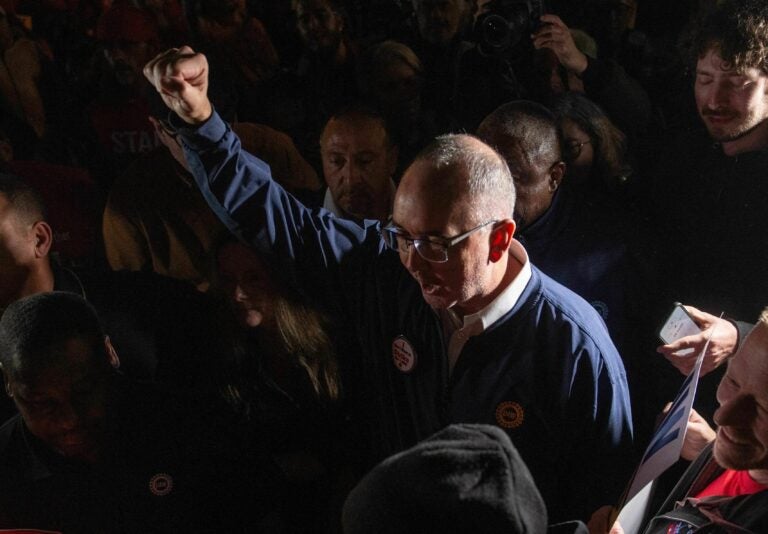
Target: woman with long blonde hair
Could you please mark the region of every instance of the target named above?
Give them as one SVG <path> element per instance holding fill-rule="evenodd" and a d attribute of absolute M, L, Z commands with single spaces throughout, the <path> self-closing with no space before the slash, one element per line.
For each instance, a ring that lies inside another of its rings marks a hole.
<path fill-rule="evenodd" d="M 265 446 L 285 474 L 289 493 L 287 518 L 293 532 L 336 532 L 335 501 L 349 483 L 344 477 L 354 469 L 349 450 L 355 442 L 349 437 L 341 402 L 342 392 L 336 349 L 330 335 L 330 322 L 321 312 L 298 293 L 266 256 L 227 235 L 214 249 L 215 272 L 214 288 L 227 302 L 235 320 L 238 340 L 235 361 L 228 365 L 224 387 L 224 396 L 242 415 L 255 440 Z"/>

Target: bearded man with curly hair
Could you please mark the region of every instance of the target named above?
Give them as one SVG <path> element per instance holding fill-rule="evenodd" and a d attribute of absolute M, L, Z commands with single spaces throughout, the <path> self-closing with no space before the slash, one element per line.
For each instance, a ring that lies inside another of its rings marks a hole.
<path fill-rule="evenodd" d="M 715 316 L 723 312 L 726 317 L 757 317 L 763 309 L 768 288 L 764 270 L 768 262 L 768 235 L 765 231 L 765 214 L 768 209 L 768 49 L 768 3 L 758 0 L 726 0 L 719 3 L 697 22 L 685 43 L 689 66 L 694 69 L 693 94 L 700 125 L 680 133 L 660 150 L 649 199 L 650 227 L 659 232 L 657 241 L 658 307 L 651 321 L 658 328 L 674 301 L 679 301 Z M 696 409 L 710 421 L 715 408 L 714 392 L 724 371 L 724 364 L 746 335 L 736 325 L 726 323 L 718 330 L 707 354 L 707 368 L 717 367 L 716 371 L 701 378 Z M 680 375 L 662 360 L 648 364 L 657 367 L 658 379 L 667 386 L 659 388 L 659 407 L 671 398 L 679 385 Z M 658 349 L 676 367 L 681 368 L 682 358 L 694 358 L 699 353 L 683 357 L 663 346 Z M 716 350 L 721 336 L 737 342 L 727 350 Z"/>

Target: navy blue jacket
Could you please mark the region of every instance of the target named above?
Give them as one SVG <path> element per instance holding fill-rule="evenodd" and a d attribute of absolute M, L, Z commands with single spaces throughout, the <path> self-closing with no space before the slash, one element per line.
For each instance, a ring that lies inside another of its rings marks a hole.
<path fill-rule="evenodd" d="M 628 256 L 626 239 L 615 231 L 616 221 L 598 221 L 598 206 L 594 210 L 580 209 L 579 200 L 573 191 L 561 188 L 556 194 L 549 209 L 538 219 L 518 232 L 518 238 L 524 245 L 532 262 L 544 272 L 581 296 L 595 307 L 605 321 L 616 346 L 622 346 L 626 328 L 626 298 L 628 278 L 626 265 Z"/>
<path fill-rule="evenodd" d="M 422 298 L 420 288 L 401 264 L 397 253 L 387 250 L 379 234 L 379 222 L 365 221 L 360 224 L 335 218 L 327 211 L 306 209 L 270 178 L 268 165 L 240 149 L 240 142 L 216 114 L 197 130 L 180 128 L 190 166 L 202 191 L 212 208 L 230 229 L 248 241 L 281 256 L 306 291 L 345 317 L 362 350 L 359 362 L 365 395 L 363 410 L 369 418 L 376 458 L 400 451 L 450 423 L 491 423 L 506 429 L 528 465 L 550 511 L 550 520 L 585 518 L 600 504 L 617 501 L 631 464 L 632 425 L 625 371 L 601 319 L 589 304 L 533 267 L 533 276 L 515 307 L 480 335 L 468 340 L 450 377 L 440 317 Z"/>
<path fill-rule="evenodd" d="M 652 368 L 669 365 L 653 350 L 658 343 L 651 345 L 647 340 L 657 340 L 658 321 L 649 319 L 651 312 L 652 277 L 648 259 L 648 246 L 638 234 L 636 220 L 630 210 L 617 208 L 615 198 L 596 190 L 583 192 L 565 183 L 556 193 L 549 209 L 530 225 L 518 229 L 518 238 L 525 247 L 533 264 L 545 273 L 589 302 L 604 319 L 612 340 L 620 352 L 628 376 L 634 420 L 635 443 L 646 444 L 653 433 L 653 424 L 667 397 L 658 397 L 659 383 L 648 378 Z"/>

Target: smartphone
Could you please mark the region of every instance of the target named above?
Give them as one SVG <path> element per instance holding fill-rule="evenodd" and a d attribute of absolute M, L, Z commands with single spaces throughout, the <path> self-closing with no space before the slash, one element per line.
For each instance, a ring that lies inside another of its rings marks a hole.
<path fill-rule="evenodd" d="M 659 332 L 659 337 L 664 344 L 669 344 L 674 342 L 683 337 L 700 333 L 702 331 L 681 303 L 675 303 L 671 312 Z M 691 353 L 695 349 L 684 349 L 675 354 L 679 356 L 683 356 Z"/>

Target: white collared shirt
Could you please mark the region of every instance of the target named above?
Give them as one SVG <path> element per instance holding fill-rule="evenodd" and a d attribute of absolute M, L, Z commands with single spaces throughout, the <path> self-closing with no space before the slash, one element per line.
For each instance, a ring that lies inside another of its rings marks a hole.
<path fill-rule="evenodd" d="M 331 193 L 330 188 L 326 188 L 323 205 L 322 207 L 332 213 L 337 217 L 342 218 L 346 218 L 347 216 L 338 206 L 335 202 Z"/>
<path fill-rule="evenodd" d="M 531 278 L 531 268 L 527 253 L 524 248 L 517 240 L 513 239 L 509 248 L 509 254 L 522 266 L 520 272 L 500 294 L 484 308 L 475 313 L 464 316 L 463 321 L 452 309 L 438 310 L 442 321 L 444 336 L 448 343 L 449 370 L 452 371 L 464 346 L 470 337 L 478 335 L 482 333 L 515 306 Z"/>
<path fill-rule="evenodd" d="M 323 204 L 323 208 L 327 210 L 339 218 L 349 219 L 350 215 L 344 212 L 336 203 L 332 195 L 329 187 L 326 187 Z M 394 199 L 394 195 L 396 188 L 394 181 L 390 179 L 389 197 L 390 214 L 391 212 L 392 204 Z"/>

